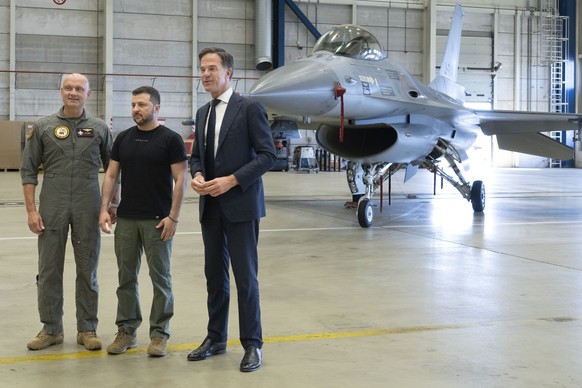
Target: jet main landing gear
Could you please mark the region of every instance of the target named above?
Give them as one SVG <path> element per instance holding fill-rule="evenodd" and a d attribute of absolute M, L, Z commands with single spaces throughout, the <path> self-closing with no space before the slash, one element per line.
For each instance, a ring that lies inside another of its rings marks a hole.
<path fill-rule="evenodd" d="M 347 179 L 354 201 L 348 207 L 357 207 L 357 217 L 359 225 L 365 228 L 369 227 L 373 224 L 374 214 L 372 196 L 375 190 L 387 179 L 398 170 L 408 165 L 404 163 L 360 163 L 349 161 L 347 167 Z M 470 184 L 464 177 L 461 171 L 462 161 L 459 153 L 447 140 L 439 139 L 438 143 L 433 150 L 418 167 L 425 168 L 447 181 L 460 192 L 463 197 L 471 203 L 474 212 L 484 212 L 486 197 L 485 185 L 482 181 L 477 180 Z M 456 176 L 451 176 L 440 166 L 439 160 L 442 156 L 446 160 Z"/>
<path fill-rule="evenodd" d="M 455 148 L 447 141 L 439 138 L 439 142 L 433 151 L 426 159 L 423 163 L 423 166 L 446 180 L 458 190 L 464 198 L 471 202 L 474 212 L 483 212 L 485 205 L 485 198 L 486 196 L 484 183 L 479 180 L 474 181 L 472 185 L 465 179 L 461 171 L 461 157 Z M 445 158 L 454 172 L 457 176 L 458 180 L 447 174 L 439 164 L 437 159 L 441 156 Z"/>

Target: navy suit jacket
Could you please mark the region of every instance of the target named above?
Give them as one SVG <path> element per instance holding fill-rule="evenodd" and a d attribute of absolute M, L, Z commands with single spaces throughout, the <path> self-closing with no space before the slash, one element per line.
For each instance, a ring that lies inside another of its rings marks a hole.
<path fill-rule="evenodd" d="M 215 158 L 215 177 L 227 176 L 233 174 L 236 178 L 239 184 L 218 197 L 221 209 L 226 218 L 232 222 L 240 222 L 265 217 L 264 189 L 261 177 L 265 172 L 269 171 L 276 161 L 276 154 L 273 139 L 265 110 L 259 102 L 241 96 L 237 93 L 233 93 L 228 103 L 221 126 Z M 210 102 L 197 109 L 196 118 L 196 130 L 190 160 L 190 171 L 193 178 L 198 171 L 205 175 L 205 138 L 205 128 Z M 207 196 L 201 196 L 199 204 L 199 216 L 201 221 L 204 213 L 205 200 Z"/>

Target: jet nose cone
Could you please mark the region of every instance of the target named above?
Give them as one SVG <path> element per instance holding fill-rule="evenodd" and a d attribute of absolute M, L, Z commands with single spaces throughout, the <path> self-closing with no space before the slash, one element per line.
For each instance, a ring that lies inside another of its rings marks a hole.
<path fill-rule="evenodd" d="M 337 77 L 331 69 L 321 63 L 309 60 L 303 60 L 286 65 L 271 72 L 260 78 L 252 87 L 249 93 L 251 97 L 261 102 L 267 110 L 273 113 L 303 116 L 316 115 L 322 115 L 334 108 L 339 103 L 336 99 L 334 90 Z"/>

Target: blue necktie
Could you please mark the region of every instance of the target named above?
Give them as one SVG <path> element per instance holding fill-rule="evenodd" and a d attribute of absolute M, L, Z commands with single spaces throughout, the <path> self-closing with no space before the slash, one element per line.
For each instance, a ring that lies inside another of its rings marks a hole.
<path fill-rule="evenodd" d="M 205 179 L 207 181 L 215 178 L 214 159 L 215 128 L 216 124 L 216 116 L 215 107 L 221 101 L 218 99 L 214 99 L 211 103 L 210 108 L 210 112 L 208 120 L 206 137 L 205 158 L 205 172 L 206 170 Z"/>

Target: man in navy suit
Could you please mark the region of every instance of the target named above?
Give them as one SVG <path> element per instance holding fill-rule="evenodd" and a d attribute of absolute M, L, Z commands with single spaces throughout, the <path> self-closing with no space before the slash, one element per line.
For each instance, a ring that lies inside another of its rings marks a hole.
<path fill-rule="evenodd" d="M 188 354 L 188 360 L 193 361 L 203 360 L 226 351 L 230 293 L 229 262 L 231 263 L 236 283 L 238 302 L 240 342 L 246 351 L 240 365 L 241 372 L 251 372 L 260 368 L 262 363 L 262 330 L 260 312 L 258 273 L 258 254 L 257 249 L 260 218 L 266 216 L 263 186 L 261 176 L 273 166 L 276 160 L 274 144 L 264 108 L 258 103 L 234 93 L 230 85 L 234 66 L 233 56 L 221 48 L 206 48 L 199 53 L 201 77 L 205 90 L 211 94 L 213 101 L 201 107 L 196 113 L 196 133 L 190 161 L 191 187 L 200 195 L 199 210 L 203 241 L 205 248 L 205 272 L 208 296 L 207 303 L 209 319 L 206 337 L 200 346 Z"/>

